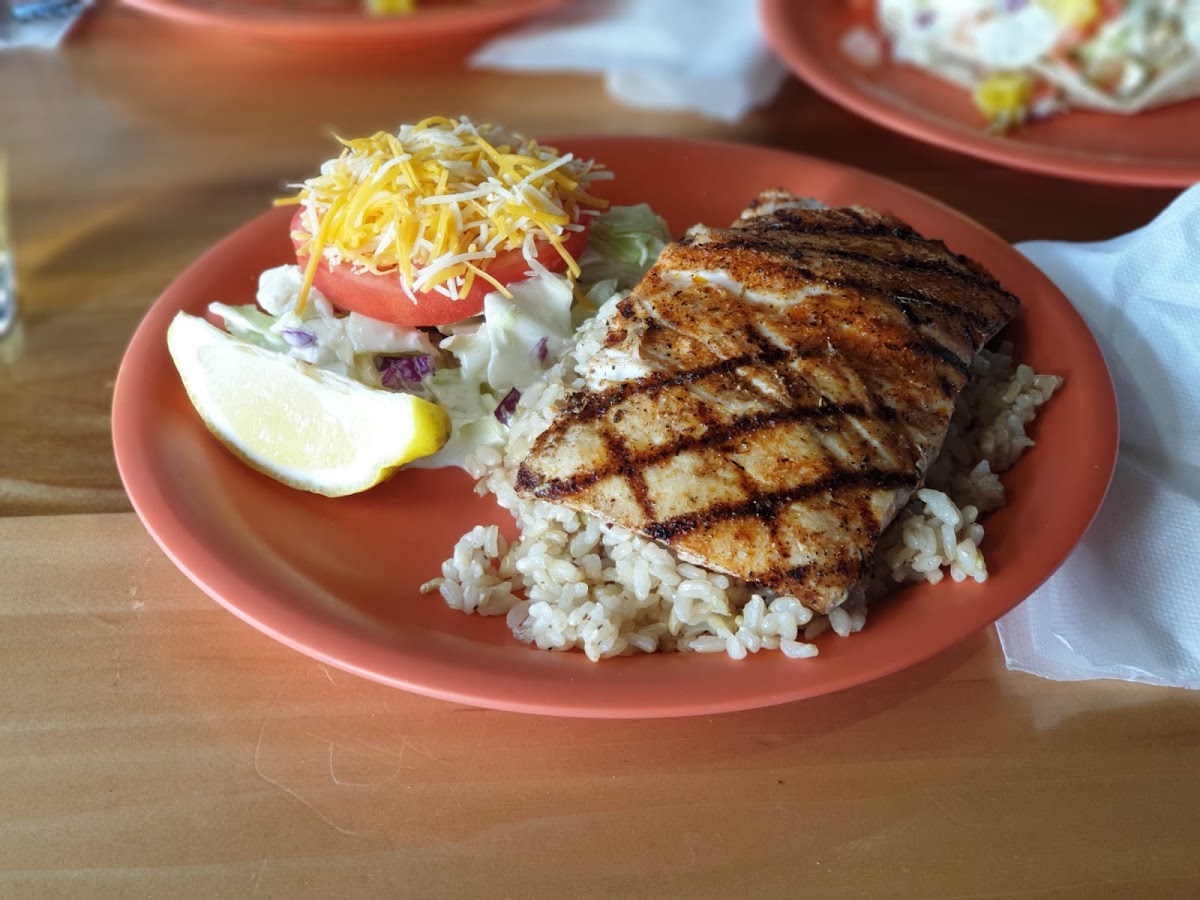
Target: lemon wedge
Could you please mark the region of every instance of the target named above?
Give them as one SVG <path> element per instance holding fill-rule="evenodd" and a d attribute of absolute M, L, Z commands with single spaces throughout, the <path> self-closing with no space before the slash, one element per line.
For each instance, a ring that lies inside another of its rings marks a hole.
<path fill-rule="evenodd" d="M 287 485 L 331 497 L 342 496 L 366 490 L 389 477 L 400 465 L 437 452 L 450 436 L 450 418 L 443 408 L 413 395 L 369 388 L 351 379 L 233 337 L 200 318 L 180 312 L 175 317 L 167 331 L 168 348 L 194 407 L 212 433 L 248 465 Z"/>

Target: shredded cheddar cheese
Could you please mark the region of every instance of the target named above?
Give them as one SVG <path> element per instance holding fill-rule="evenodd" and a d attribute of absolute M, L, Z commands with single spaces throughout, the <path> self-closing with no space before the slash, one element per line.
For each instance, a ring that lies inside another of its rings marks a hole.
<path fill-rule="evenodd" d="M 1033 90 L 1033 81 L 1029 75 L 1019 72 L 1001 72 L 987 77 L 973 90 L 973 98 L 976 106 L 993 125 L 1001 130 L 1020 122 L 1025 115 Z"/>
<path fill-rule="evenodd" d="M 570 233 L 583 230 L 582 219 L 607 207 L 607 202 L 588 193 L 592 182 L 611 176 L 599 166 L 490 125 L 475 126 L 465 117 L 455 120 L 435 116 L 391 133 L 340 141 L 344 149 L 338 157 L 323 164 L 319 174 L 295 186 L 299 193 L 277 204 L 302 203 L 302 228 L 295 236 L 309 258 L 297 306 L 304 306 L 320 261 L 332 266 L 348 261 L 353 271 L 394 275 L 415 304 L 414 293 L 436 291 L 453 300 L 461 299 L 480 278 L 510 297 L 506 288 L 487 271 L 489 261 L 503 251 L 520 250 L 533 273 L 545 270 L 536 258 L 539 247 L 548 244 L 561 256 L 572 276 L 578 276 L 580 266 L 563 245 Z"/>
<path fill-rule="evenodd" d="M 1099 0 L 1038 0 L 1038 4 L 1044 8 L 1064 26 L 1068 28 L 1085 29 L 1097 23 L 1101 17 L 1101 10 Z"/>
<path fill-rule="evenodd" d="M 411 14 L 415 9 L 416 4 L 415 0 L 364 0 L 364 7 L 369 14 L 378 16 L 399 15 Z"/>

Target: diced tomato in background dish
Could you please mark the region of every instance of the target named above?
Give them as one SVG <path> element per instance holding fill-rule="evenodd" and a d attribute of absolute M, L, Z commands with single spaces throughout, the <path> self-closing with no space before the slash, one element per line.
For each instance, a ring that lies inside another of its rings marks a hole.
<path fill-rule="evenodd" d="M 410 327 L 450 324 L 481 314 L 485 296 L 496 289 L 487 279 L 476 277 L 469 292 L 457 301 L 435 291 L 416 292 L 416 303 L 403 290 L 398 273 L 375 274 L 370 272 L 354 273 L 349 263 L 342 263 L 332 268 L 322 261 L 317 267 L 312 284 L 337 307 L 383 321 Z M 525 280 L 528 265 L 520 249 L 499 252 L 495 258 L 485 261 L 481 267 L 502 285 Z M 549 242 L 538 241 L 537 260 L 550 272 L 561 272 L 567 268 L 565 260 Z M 577 261 L 586 243 L 592 217 L 584 217 L 582 231 L 569 233 L 562 243 L 567 252 Z M 293 239 L 298 264 L 303 271 L 309 258 L 300 254 L 306 241 Z M 303 232 L 304 228 L 300 221 L 302 210 L 297 211 L 290 224 L 290 233 Z"/>

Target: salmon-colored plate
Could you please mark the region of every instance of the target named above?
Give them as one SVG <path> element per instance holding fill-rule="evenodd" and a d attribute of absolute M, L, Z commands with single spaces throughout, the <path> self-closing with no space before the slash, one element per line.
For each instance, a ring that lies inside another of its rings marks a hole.
<path fill-rule="evenodd" d="M 668 654 L 617 658 L 594 665 L 581 652 L 545 653 L 515 641 L 502 619 L 470 616 L 448 609 L 437 595 L 421 595 L 418 586 L 436 575 L 459 535 L 478 523 L 500 523 L 512 534 L 509 515 L 472 492 L 470 479 L 459 470 L 407 471 L 366 494 L 333 500 L 290 490 L 247 468 L 213 439 L 191 407 L 167 352 L 165 330 L 177 310 L 202 313 L 209 302 L 252 303 L 258 272 L 289 260 L 288 209 L 274 209 L 247 223 L 203 255 L 155 303 L 134 336 L 119 373 L 112 414 L 118 468 L 137 512 L 164 551 L 204 591 L 250 624 L 316 659 L 390 685 L 450 700 L 509 710 L 573 716 L 623 717 L 701 714 L 778 704 L 846 688 L 924 660 L 994 621 L 1031 593 L 1065 559 L 1090 522 L 1107 488 L 1117 449 L 1116 405 L 1105 362 L 1079 315 L 1052 283 L 1001 239 L 943 205 L 897 184 L 829 162 L 762 148 L 647 138 L 590 137 L 558 140 L 555 145 L 604 162 L 616 175 L 608 194 L 616 203 L 650 202 L 677 234 L 694 222 L 728 223 L 762 187 L 782 186 L 834 205 L 858 203 L 893 212 L 954 249 L 983 261 L 1024 304 L 1008 331 L 1021 359 L 1067 380 L 1034 428 L 1037 445 L 1006 477 L 1012 503 L 985 520 L 989 581 L 907 588 L 873 610 L 864 631 L 848 639 L 823 636 L 818 658 L 794 661 L 768 652 L 737 662 L 722 655 Z"/>
<path fill-rule="evenodd" d="M 181 24 L 247 36 L 302 42 L 312 45 L 386 45 L 392 48 L 459 38 L 495 30 L 562 6 L 566 0 L 417 0 L 416 9 L 408 15 L 368 16 L 359 0 L 186 0 L 122 0 L 127 5 Z"/>
<path fill-rule="evenodd" d="M 1186 101 L 1129 117 L 1076 110 L 1026 126 L 1008 135 L 988 134 L 967 92 L 914 68 L 885 61 L 880 67 L 868 70 L 850 61 L 840 49 L 841 38 L 854 23 L 848 0 L 760 0 L 760 16 L 770 44 L 792 72 L 835 102 L 868 119 L 910 137 L 1010 167 L 1050 175 L 1111 184 L 1183 188 L 1200 180 L 1200 100 Z"/>

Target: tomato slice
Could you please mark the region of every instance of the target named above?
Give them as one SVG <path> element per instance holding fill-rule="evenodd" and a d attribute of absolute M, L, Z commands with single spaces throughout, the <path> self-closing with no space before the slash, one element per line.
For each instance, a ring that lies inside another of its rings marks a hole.
<path fill-rule="evenodd" d="M 434 291 L 415 293 L 416 303 L 403 291 L 397 273 L 379 274 L 368 272 L 354 273 L 349 263 L 342 263 L 332 268 L 322 262 L 317 267 L 312 284 L 337 307 L 383 321 L 411 327 L 449 324 L 480 314 L 483 310 L 485 296 L 496 289 L 488 280 L 476 277 L 468 294 L 456 301 Z M 520 249 L 502 251 L 484 267 L 488 274 L 504 285 L 525 280 L 528 266 Z M 561 272 L 567 268 L 566 262 L 550 242 L 538 242 L 537 260 L 550 272 Z M 569 233 L 562 245 L 577 260 L 586 242 L 592 217 L 584 217 L 582 231 Z M 300 253 L 305 242 L 293 238 L 298 264 L 303 271 L 309 259 Z M 298 209 L 290 224 L 290 232 L 305 231 L 300 219 L 303 212 Z"/>

